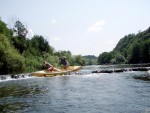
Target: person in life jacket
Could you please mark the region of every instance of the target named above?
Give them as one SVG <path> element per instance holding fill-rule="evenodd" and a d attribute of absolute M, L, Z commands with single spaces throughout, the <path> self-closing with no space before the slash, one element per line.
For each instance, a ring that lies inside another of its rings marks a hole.
<path fill-rule="evenodd" d="M 67 69 L 69 65 L 69 63 L 64 56 L 59 58 L 59 63 L 65 67 L 62 68 Z"/>
<path fill-rule="evenodd" d="M 54 71 L 54 66 L 49 63 L 45 61 L 43 62 L 44 64 L 44 66 L 48 69 L 46 70 L 51 72 Z"/>

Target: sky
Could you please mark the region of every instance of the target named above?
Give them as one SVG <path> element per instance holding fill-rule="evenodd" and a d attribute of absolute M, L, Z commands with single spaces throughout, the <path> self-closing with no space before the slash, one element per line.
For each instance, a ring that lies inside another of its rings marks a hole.
<path fill-rule="evenodd" d="M 15 21 L 20 20 L 25 26 L 29 30 L 28 39 L 35 35 L 42 35 L 56 51 L 62 50 L 69 51 L 74 55 L 93 55 L 98 56 L 103 52 L 109 52 L 113 50 L 118 42 L 122 38 L 126 35 L 133 33 L 137 34 L 140 31 L 146 30 L 150 25 L 150 0 L 0 0 L 0 16 L 1 20 L 5 22 L 11 29 L 14 25 Z"/>

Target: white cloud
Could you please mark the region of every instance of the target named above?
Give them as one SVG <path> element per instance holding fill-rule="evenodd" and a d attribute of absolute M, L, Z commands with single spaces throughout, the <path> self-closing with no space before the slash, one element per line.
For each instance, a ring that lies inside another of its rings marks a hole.
<path fill-rule="evenodd" d="M 53 41 L 54 41 L 58 42 L 62 40 L 62 38 L 60 37 L 53 37 Z"/>
<path fill-rule="evenodd" d="M 104 25 L 105 25 L 106 21 L 104 20 L 100 20 L 102 21 L 99 21 L 95 23 L 88 28 L 88 32 L 97 32 L 102 30 Z"/>
<path fill-rule="evenodd" d="M 28 33 L 27 34 L 27 38 L 31 39 L 34 35 L 33 30 L 31 28 L 27 28 Z"/>

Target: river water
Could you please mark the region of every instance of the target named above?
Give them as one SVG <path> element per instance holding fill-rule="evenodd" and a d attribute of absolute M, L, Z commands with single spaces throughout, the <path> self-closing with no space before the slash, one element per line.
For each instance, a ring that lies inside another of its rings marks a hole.
<path fill-rule="evenodd" d="M 0 112 L 5 113 L 26 113 L 24 112 L 31 113 L 150 113 L 150 71 L 130 71 L 119 73 L 112 73 L 108 74 L 104 73 L 99 73 L 91 74 L 90 72 L 94 70 L 102 69 L 106 68 L 108 69 L 117 68 L 119 67 L 107 66 L 86 66 L 78 72 L 80 74 L 72 73 L 71 75 L 67 75 L 51 77 L 26 77 L 22 79 L 14 79 L 0 80 Z"/>

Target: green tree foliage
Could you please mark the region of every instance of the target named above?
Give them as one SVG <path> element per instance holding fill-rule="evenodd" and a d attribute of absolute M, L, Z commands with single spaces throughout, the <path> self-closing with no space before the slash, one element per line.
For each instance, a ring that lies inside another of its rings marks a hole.
<path fill-rule="evenodd" d="M 1 53 L 0 62 L 0 73 L 3 74 L 11 73 L 22 72 L 25 68 L 24 57 L 21 56 L 11 45 L 9 41 L 4 35 L 0 34 L 0 55 Z"/>
<path fill-rule="evenodd" d="M 0 34 L 2 34 L 6 36 L 8 38 L 12 38 L 13 34 L 12 30 L 7 28 L 7 25 L 3 22 L 0 20 Z"/>
<path fill-rule="evenodd" d="M 16 21 L 15 25 L 14 26 L 13 30 L 15 37 L 12 38 L 12 42 L 15 48 L 19 50 L 18 51 L 22 54 L 27 48 L 26 41 L 26 36 L 28 32 L 26 28 L 24 26 L 20 21 Z"/>
<path fill-rule="evenodd" d="M 46 60 L 47 61 L 49 61 L 53 66 L 58 67 L 59 67 L 59 57 L 55 55 L 49 55 Z"/>
<path fill-rule="evenodd" d="M 54 51 L 53 47 L 50 46 L 47 40 L 42 37 L 44 36 L 35 35 L 31 40 L 31 47 L 35 49 L 33 50 L 36 51 L 35 55 L 41 55 L 47 53 L 53 54 L 53 50 Z M 33 54 L 34 54 L 34 53 L 32 50 Z"/>
<path fill-rule="evenodd" d="M 121 64 L 126 62 L 126 60 L 124 56 L 118 53 L 115 58 L 114 60 L 115 61 L 111 63 L 115 64 Z"/>
<path fill-rule="evenodd" d="M 140 47 L 139 43 L 136 43 L 132 45 L 129 59 L 129 62 L 133 64 L 138 63 L 140 60 Z"/>
<path fill-rule="evenodd" d="M 75 58 L 75 64 L 78 64 L 82 66 L 85 65 L 85 59 L 80 55 L 76 55 Z"/>
<path fill-rule="evenodd" d="M 1 54 L 0 61 L 0 74 L 14 73 L 25 72 L 30 72 L 43 69 L 43 61 L 47 61 L 49 62 L 56 67 L 60 67 L 59 61 L 59 57 L 64 56 L 65 56 L 70 65 L 85 65 L 87 61 L 87 59 L 84 58 L 80 55 L 75 55 L 77 56 L 72 55 L 70 51 L 60 51 L 56 52 L 53 47 L 50 46 L 48 42 L 43 36 L 37 35 L 33 36 L 31 39 L 27 39 L 26 36 L 28 32 L 24 25 L 19 21 L 16 21 L 16 22 L 13 29 L 9 29 L 5 23 L 0 20 L 0 56 Z M 87 62 L 89 62 L 89 64 L 93 64 L 93 59 L 91 59 Z"/>
<path fill-rule="evenodd" d="M 26 41 L 26 39 L 22 37 L 21 37 L 16 36 L 12 38 L 12 42 L 14 46 L 19 52 L 20 53 L 22 54 L 27 48 Z"/>
<path fill-rule="evenodd" d="M 28 32 L 24 25 L 18 20 L 17 22 L 16 20 L 16 22 L 13 29 L 14 33 L 19 37 L 24 37 L 25 38 Z"/>
<path fill-rule="evenodd" d="M 72 55 L 70 51 L 59 51 L 55 53 L 57 54 L 56 55 L 59 57 L 65 56 L 68 61 L 70 65 L 74 65 L 75 64 L 75 60 L 73 55 Z"/>
<path fill-rule="evenodd" d="M 105 64 L 106 63 L 106 59 L 108 59 L 108 54 L 112 54 L 112 58 L 108 60 L 111 60 L 109 61 L 107 60 L 107 64 L 108 62 L 115 63 L 129 63 L 133 64 L 138 63 L 150 63 L 150 28 L 148 28 L 148 29 L 142 32 L 140 32 L 137 34 L 130 34 L 126 36 L 121 39 L 120 40 L 112 52 L 106 54 L 105 52 L 99 55 L 98 59 L 98 63 L 103 64 Z"/>
<path fill-rule="evenodd" d="M 87 55 L 82 57 L 85 59 L 85 65 L 96 65 L 97 63 L 97 57 L 93 55 Z"/>
<path fill-rule="evenodd" d="M 121 39 L 120 40 L 116 46 L 114 50 L 114 51 L 125 52 L 125 50 L 129 48 L 132 43 L 136 40 L 138 40 L 138 39 L 135 34 L 130 34 Z"/>
<path fill-rule="evenodd" d="M 44 59 L 41 57 L 31 55 L 27 57 L 25 57 L 25 66 L 26 64 L 25 72 L 31 72 L 37 70 L 42 70 L 43 68 L 43 63 Z"/>
<path fill-rule="evenodd" d="M 141 46 L 141 59 L 143 63 L 145 63 L 150 62 L 150 40 L 146 41 L 144 41 Z M 149 35 L 149 37 L 150 37 L 150 36 Z"/>
<path fill-rule="evenodd" d="M 112 54 L 107 52 L 103 52 L 105 53 L 100 54 L 98 58 L 98 64 L 109 64 L 112 58 Z"/>

